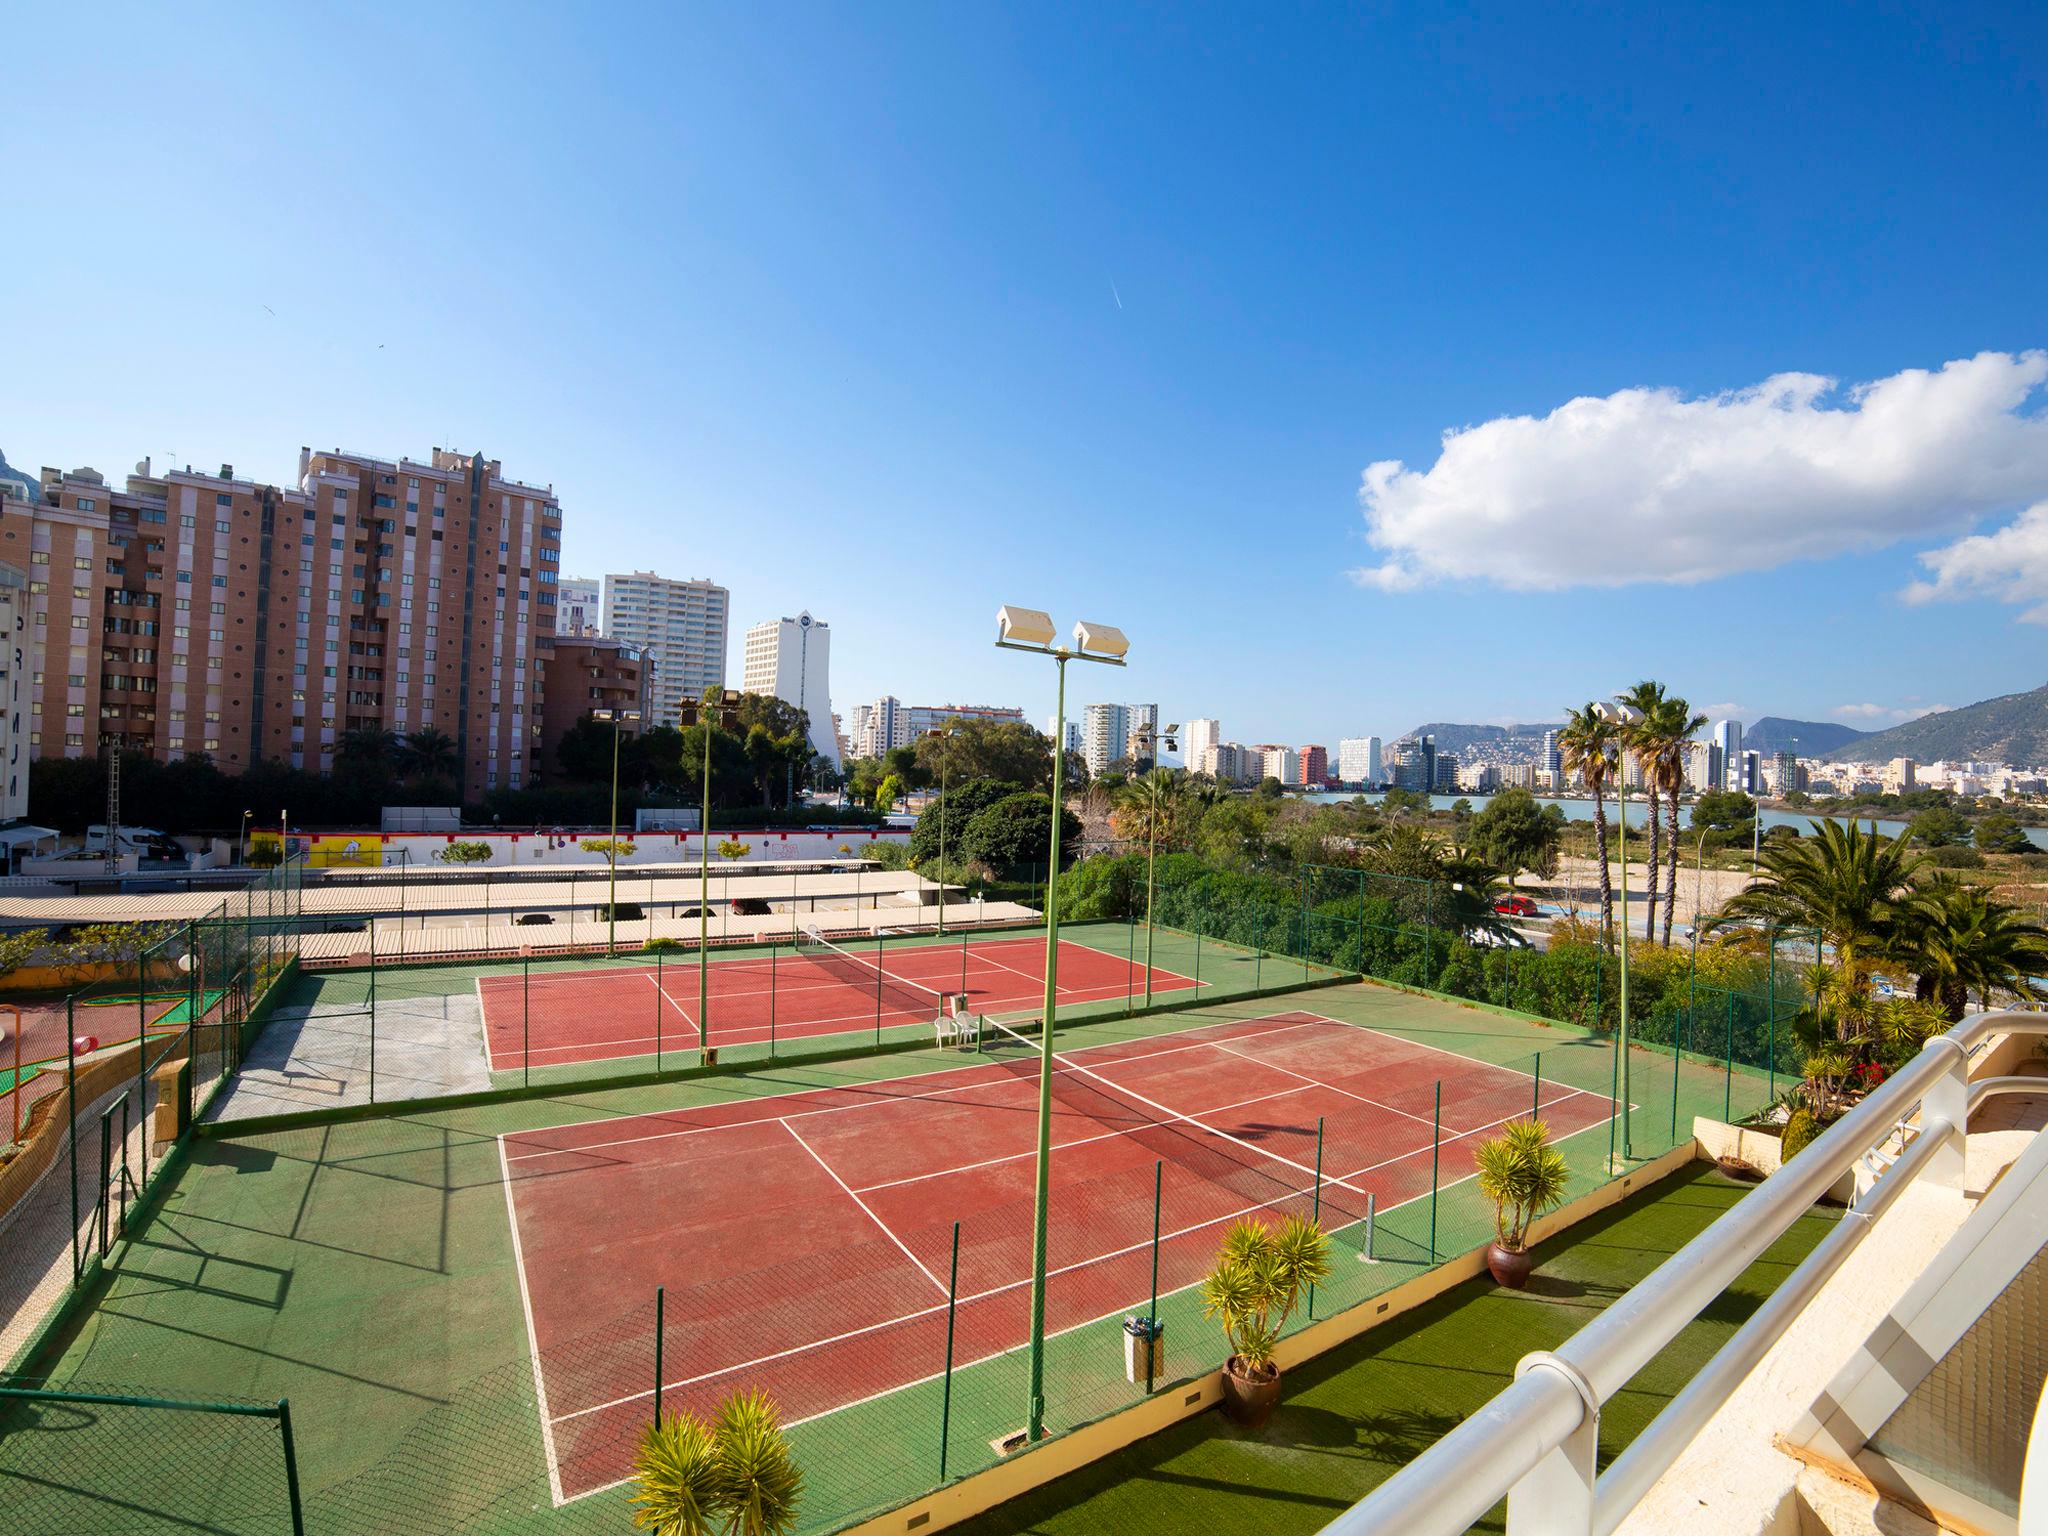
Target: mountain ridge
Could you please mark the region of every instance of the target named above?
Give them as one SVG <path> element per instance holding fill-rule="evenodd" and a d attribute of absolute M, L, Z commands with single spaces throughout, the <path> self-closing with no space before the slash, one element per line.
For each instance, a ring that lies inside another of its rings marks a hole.
<path fill-rule="evenodd" d="M 1903 757 L 1919 762 L 1950 761 L 2001 761 L 2018 768 L 2048 764 L 2048 684 L 2028 691 L 1994 697 L 1961 708 L 1928 714 L 1824 754 L 1831 759 L 1874 762 Z"/>

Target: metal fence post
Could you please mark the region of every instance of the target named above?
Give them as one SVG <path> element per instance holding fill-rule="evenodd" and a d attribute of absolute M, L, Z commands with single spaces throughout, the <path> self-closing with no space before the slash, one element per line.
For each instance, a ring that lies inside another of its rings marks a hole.
<path fill-rule="evenodd" d="M 665 1287 L 658 1284 L 656 1293 L 654 1352 L 654 1386 L 653 1423 L 657 1430 L 661 1426 L 662 1396 L 665 1383 L 664 1362 L 665 1327 Z"/>
<path fill-rule="evenodd" d="M 291 1415 L 288 1398 L 279 1398 L 277 1405 L 277 1415 L 282 1441 L 290 1516 L 293 1536 L 304 1536 L 304 1516 Z"/>
<path fill-rule="evenodd" d="M 1146 1392 L 1148 1396 L 1154 1391 L 1158 1346 L 1158 1283 L 1163 1185 L 1163 1159 L 1155 1162 L 1154 1230 L 1152 1243 L 1150 1301 L 1148 1315 L 1147 1360 Z"/>
<path fill-rule="evenodd" d="M 1436 1262 L 1438 1223 L 1438 1204 L 1440 1185 L 1441 1113 L 1441 1079 L 1435 1084 L 1435 1098 L 1433 1115 L 1432 1167 L 1430 1218 L 1430 1262 L 1433 1267 Z"/>
<path fill-rule="evenodd" d="M 883 989 L 886 967 L 884 947 L 878 924 L 876 939 L 877 952 L 876 957 L 875 1014 L 876 1046 L 880 1047 L 882 1036 Z"/>
<path fill-rule="evenodd" d="M 768 1044 L 770 1061 L 774 1060 L 776 1053 L 777 981 L 779 944 L 771 939 L 770 946 L 770 978 L 769 1035 Z"/>
<path fill-rule="evenodd" d="M 150 1139 L 148 1128 L 149 1107 L 147 1081 L 149 1050 L 147 1040 L 149 997 L 149 946 L 145 945 L 137 954 L 137 1031 L 136 1106 L 144 1127 L 140 1150 L 143 1183 L 147 1183 Z"/>
<path fill-rule="evenodd" d="M 80 1250 L 79 1231 L 80 1220 L 78 1179 L 77 1072 L 74 998 L 66 996 L 66 1046 L 71 1198 L 71 1239 L 75 1285 L 82 1276 L 83 1256 Z M 22 1091 L 18 1081 L 14 1092 Z"/>
<path fill-rule="evenodd" d="M 1729 996 L 1726 1049 L 1726 1055 L 1724 1065 L 1724 1123 L 1732 1118 L 1732 1065 L 1734 1022 L 1733 993 L 1731 989 Z"/>
<path fill-rule="evenodd" d="M 947 1324 L 944 1381 L 942 1396 L 941 1437 L 939 1460 L 939 1481 L 942 1485 L 946 1479 L 950 1432 L 950 1418 L 955 1340 L 960 1222 L 953 1222 L 951 1258 L 948 1288 Z"/>
<path fill-rule="evenodd" d="M 1541 1055 L 1540 1051 L 1535 1053 L 1532 1074 L 1532 1120 L 1541 1119 Z"/>
<path fill-rule="evenodd" d="M 375 938 L 376 930 L 375 917 L 368 919 L 369 954 L 370 962 L 369 995 L 369 1097 L 371 1104 L 376 1102 L 375 1072 L 376 1068 L 376 988 L 377 967 Z"/>
<path fill-rule="evenodd" d="M 1312 1197 L 1312 1223 L 1320 1231 L 1320 1193 L 1324 1148 L 1325 1117 L 1319 1115 L 1318 1122 Z M 1312 1280 L 1307 1289 L 1307 1317 L 1313 1321 L 1315 1314 L 1315 1288 Z"/>
<path fill-rule="evenodd" d="M 665 1010 L 664 953 L 656 951 L 656 995 L 654 1001 L 655 1023 L 656 1061 L 657 1074 L 661 1070 L 663 1053 L 663 1015 Z"/>

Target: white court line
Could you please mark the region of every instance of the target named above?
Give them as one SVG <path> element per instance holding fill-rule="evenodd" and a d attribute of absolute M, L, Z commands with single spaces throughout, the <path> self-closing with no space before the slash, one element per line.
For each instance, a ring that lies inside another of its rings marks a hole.
<path fill-rule="evenodd" d="M 1020 1081 L 991 1064 L 941 1070 L 938 1074 L 910 1074 L 863 1085 L 861 1089 L 810 1089 L 733 1103 L 772 1104 L 775 1099 L 799 1098 L 825 1093 L 862 1091 L 916 1080 L 922 1075 L 956 1078 L 953 1082 L 921 1093 L 871 1095 L 852 1103 L 823 1105 L 778 1116 L 771 1113 L 712 1125 L 677 1128 L 571 1146 L 549 1148 L 513 1155 L 512 1161 L 599 1151 L 612 1147 L 727 1130 L 777 1119 L 795 1119 L 884 1107 Z M 544 1128 L 549 1131 L 572 1130 L 591 1125 L 615 1125 L 662 1118 L 661 1111 L 628 1116 L 601 1117 Z M 1149 1060 L 1209 1047 L 1212 1041 L 1196 1040 L 1124 1059 Z M 1278 1026 L 1236 1038 L 1254 1038 L 1311 1026 L 1306 1022 Z M 1112 1049 L 1127 1042 L 1112 1041 L 1079 1049 L 1075 1054 Z M 956 1080 L 968 1074 L 979 1074 L 967 1082 Z M 1188 1034 L 1219 1025 L 1200 1025 Z M 1224 1024 L 1258 1021 L 1229 1021 Z"/>
<path fill-rule="evenodd" d="M 1278 1064 L 1233 1049 L 1226 1045 L 1218 1044 L 1216 1048 L 1248 1062 L 1280 1072 L 1302 1082 L 1333 1091 L 1362 1103 L 1426 1124 L 1433 1123 L 1419 1116 L 1344 1088 L 1335 1083 L 1309 1076 Z"/>
<path fill-rule="evenodd" d="M 520 1234 L 512 1183 L 506 1158 L 504 1136 L 497 1137 L 501 1163 L 501 1175 L 505 1184 L 508 1219 L 531 1357 L 534 1384 L 543 1435 L 545 1457 L 553 1503 L 558 1507 L 565 1503 L 553 1430 L 555 1420 L 550 1414 Z"/>
<path fill-rule="evenodd" d="M 656 988 L 658 996 L 662 1001 L 675 1008 L 684 1021 L 689 1025 L 696 1042 L 694 1046 L 678 1046 L 679 1049 L 702 1048 L 702 1030 L 694 1016 L 672 995 L 668 993 L 658 973 L 650 976 Z"/>
<path fill-rule="evenodd" d="M 846 1182 L 817 1151 L 810 1146 L 787 1120 L 778 1121 L 788 1133 L 834 1182 L 925 1276 L 941 1294 L 950 1294 L 949 1287 L 937 1280 L 936 1276 Z"/>
<path fill-rule="evenodd" d="M 973 1163 L 863 1186 L 859 1192 L 865 1193 L 951 1176 L 1036 1156 L 1035 1147 L 1024 1151 L 997 1156 Z M 1204 1109 L 1201 1113 L 1213 1114 L 1242 1108 L 1302 1092 L 1298 1086 Z M 1053 1150 L 1060 1151 L 1135 1134 L 1131 1129 L 1109 1131 L 1056 1143 Z M 1146 1122 L 1143 1130 L 1174 1122 Z M 1084 1118 L 1095 1118 L 1083 1112 Z"/>

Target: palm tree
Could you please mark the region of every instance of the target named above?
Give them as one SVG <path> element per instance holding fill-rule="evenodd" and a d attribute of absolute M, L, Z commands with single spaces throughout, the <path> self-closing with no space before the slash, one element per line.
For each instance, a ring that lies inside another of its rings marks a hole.
<path fill-rule="evenodd" d="M 398 740 L 396 733 L 387 729 L 365 726 L 346 729 L 341 734 L 336 746 L 337 761 L 359 763 L 388 762 L 396 756 Z"/>
<path fill-rule="evenodd" d="M 1763 845 L 1758 878 L 1731 899 L 1710 923 L 1719 928 L 1759 922 L 1768 929 L 1790 928 L 1817 932 L 1835 954 L 1833 973 L 1824 984 L 1838 1037 L 1845 1042 L 1864 1038 L 1870 1019 L 1870 977 L 1878 962 L 1903 950 L 1907 937 L 1935 918 L 1937 903 L 1914 887 L 1925 861 L 1911 850 L 1906 831 L 1889 838 L 1854 823 L 1829 821 L 1814 821 L 1810 837 L 1776 839 Z"/>
<path fill-rule="evenodd" d="M 686 1410 L 666 1416 L 644 1432 L 635 1462 L 634 1525 L 658 1536 L 785 1536 L 794 1529 L 804 1483 L 771 1401 L 763 1392 L 745 1391 L 726 1398 L 709 1424 Z"/>
<path fill-rule="evenodd" d="M 1692 713 L 1686 699 L 1667 697 L 1656 719 L 1659 746 L 1652 785 L 1652 813 L 1654 818 L 1656 792 L 1663 791 L 1668 809 L 1667 861 L 1662 942 L 1667 949 L 1671 945 L 1680 857 L 1680 802 L 1685 780 L 1687 749 L 1692 737 L 1706 724 L 1707 716 Z"/>
<path fill-rule="evenodd" d="M 1647 860 L 1645 938 L 1655 940 L 1661 832 L 1657 809 L 1656 766 L 1664 749 L 1662 721 L 1669 719 L 1664 685 L 1645 679 L 1623 694 L 1616 695 L 1617 701 L 1637 711 L 1638 718 L 1623 729 L 1623 748 L 1635 761 L 1651 802 L 1648 820 L 1649 846 Z"/>
<path fill-rule="evenodd" d="M 2010 996 L 2033 1002 L 2048 996 L 2048 989 L 2035 979 L 2048 974 L 2048 929 L 1979 887 L 1943 874 L 1923 888 L 1932 910 L 1915 912 L 1902 938 L 1901 951 L 1916 972 L 1916 997 L 1938 1004 L 1951 1022 L 1960 1021 L 1973 991 L 1982 1007 L 1990 1008 L 1993 996 Z"/>
<path fill-rule="evenodd" d="M 1608 850 L 1608 833 L 1604 805 L 1604 789 L 1615 766 L 1615 753 L 1618 742 L 1618 728 L 1600 716 L 1598 704 L 1590 702 L 1581 709 L 1568 709 L 1565 727 L 1558 735 L 1562 770 L 1568 782 L 1574 780 L 1584 785 L 1592 794 L 1601 899 L 1601 929 L 1603 939 L 1611 939 L 1613 926 L 1613 897 Z"/>
<path fill-rule="evenodd" d="M 405 757 L 410 771 L 424 778 L 440 778 L 452 774 L 456 758 L 455 744 L 449 736 L 436 728 L 428 727 L 408 735 L 404 742 Z"/>

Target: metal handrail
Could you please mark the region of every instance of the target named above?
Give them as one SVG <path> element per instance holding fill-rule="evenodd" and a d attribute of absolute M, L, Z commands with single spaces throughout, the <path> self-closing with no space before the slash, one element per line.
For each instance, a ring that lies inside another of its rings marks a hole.
<path fill-rule="evenodd" d="M 1327 1527 L 1327 1536 L 1459 1536 L 1506 1496 L 1509 1536 L 1608 1536 L 1646 1494 L 1906 1186 L 1923 1175 L 1962 1191 L 1964 1129 L 1973 1102 L 2015 1080 L 1991 1079 L 1974 1098 L 1967 1074 L 1975 1049 L 1994 1034 L 2048 1035 L 2048 1013 L 2008 1011 L 1974 1015 L 1934 1040 L 1809 1146 L 1559 1348 L 1525 1358 L 1512 1385 Z M 1594 1475 L 1599 1410 L 1844 1174 L 1918 1111 L 1919 1132 L 1843 1220 L 1601 1478 Z M 2048 1091 L 2048 1082 L 2023 1078 L 2031 1091 Z"/>

